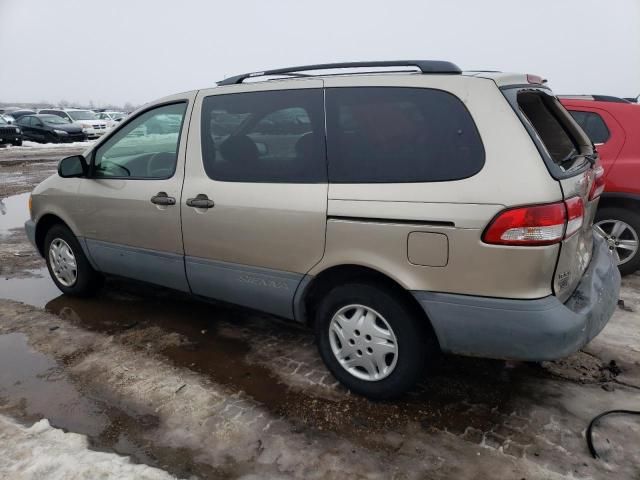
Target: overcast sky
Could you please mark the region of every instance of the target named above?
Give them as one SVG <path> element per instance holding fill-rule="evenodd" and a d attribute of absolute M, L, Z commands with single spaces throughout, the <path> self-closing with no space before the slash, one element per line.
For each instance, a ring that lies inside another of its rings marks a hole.
<path fill-rule="evenodd" d="M 593 93 L 627 96 L 640 95 L 640 0 L 542 0 L 530 1 L 496 0 L 355 0 L 324 0 L 320 1 L 288 0 L 200 1 L 190 0 L 0 0 L 0 102 L 57 101 L 140 104 L 168 94 L 215 85 L 214 81 L 233 74 L 299 64 L 382 59 L 449 59 L 464 69 L 492 69 L 542 74 L 556 93 Z"/>

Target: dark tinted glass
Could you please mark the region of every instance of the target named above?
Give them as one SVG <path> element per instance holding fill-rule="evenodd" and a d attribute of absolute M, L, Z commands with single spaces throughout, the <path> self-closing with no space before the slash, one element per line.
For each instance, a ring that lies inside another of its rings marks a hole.
<path fill-rule="evenodd" d="M 578 111 L 570 111 L 570 113 L 576 121 L 582 128 L 594 144 L 604 143 L 610 138 L 610 133 L 604 121 L 600 115 L 594 112 Z"/>
<path fill-rule="evenodd" d="M 552 158 L 556 163 L 560 164 L 573 154 L 578 151 L 578 147 L 573 137 L 565 127 L 560 120 L 559 109 L 562 108 L 557 100 L 549 95 L 538 92 L 520 92 L 517 97 L 517 101 L 520 108 L 528 119 L 535 130 Z"/>
<path fill-rule="evenodd" d="M 439 90 L 413 88 L 377 87 L 327 89 L 327 129 L 329 182 L 354 183 L 388 183 L 445 181 L 467 178 L 479 172 L 484 164 L 484 149 L 476 127 L 467 109 L 457 97 Z"/>
<path fill-rule="evenodd" d="M 201 129 L 203 160 L 207 175 L 214 180 L 237 182 L 290 183 L 316 183 L 326 181 L 326 167 L 324 145 L 323 93 L 320 89 L 295 90 L 244 93 L 210 96 L 203 100 Z"/>

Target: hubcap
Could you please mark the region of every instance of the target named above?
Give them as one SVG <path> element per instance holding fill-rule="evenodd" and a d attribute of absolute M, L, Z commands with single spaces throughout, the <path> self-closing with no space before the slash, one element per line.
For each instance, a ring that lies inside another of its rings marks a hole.
<path fill-rule="evenodd" d="M 620 220 L 603 220 L 594 225 L 595 231 L 605 238 L 610 251 L 613 253 L 619 265 L 625 264 L 635 256 L 638 250 L 639 244 L 638 234 L 630 225 Z"/>
<path fill-rule="evenodd" d="M 59 238 L 56 238 L 51 242 L 49 250 L 49 260 L 51 268 L 56 279 L 63 285 L 67 287 L 74 285 L 77 279 L 77 266 L 75 257 L 71 248 L 65 241 Z"/>
<path fill-rule="evenodd" d="M 354 304 L 343 307 L 334 314 L 329 326 L 329 335 L 332 352 L 342 367 L 355 377 L 368 381 L 378 381 L 390 375 L 396 366 L 398 354 L 398 346 L 395 334 L 387 321 L 376 311 L 366 306 Z"/>

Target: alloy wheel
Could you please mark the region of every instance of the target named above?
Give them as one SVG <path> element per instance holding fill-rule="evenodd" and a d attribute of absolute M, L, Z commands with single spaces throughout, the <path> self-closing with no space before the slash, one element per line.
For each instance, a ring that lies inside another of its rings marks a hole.
<path fill-rule="evenodd" d="M 633 258 L 638 253 L 639 243 L 638 234 L 629 224 L 620 220 L 608 219 L 597 222 L 594 226 L 595 231 L 601 235 L 606 241 L 610 251 L 613 253 L 619 265 L 624 264 Z"/>

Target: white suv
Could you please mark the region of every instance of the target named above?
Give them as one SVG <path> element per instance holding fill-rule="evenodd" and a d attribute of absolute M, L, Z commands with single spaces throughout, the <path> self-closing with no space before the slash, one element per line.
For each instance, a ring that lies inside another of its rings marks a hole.
<path fill-rule="evenodd" d="M 88 138 L 97 138 L 103 135 L 107 130 L 107 123 L 103 120 L 98 119 L 94 112 L 90 110 L 76 109 L 43 109 L 38 112 L 44 114 L 50 114 L 58 116 L 67 120 L 72 123 L 75 123 L 83 128 L 83 132 L 87 135 Z"/>

